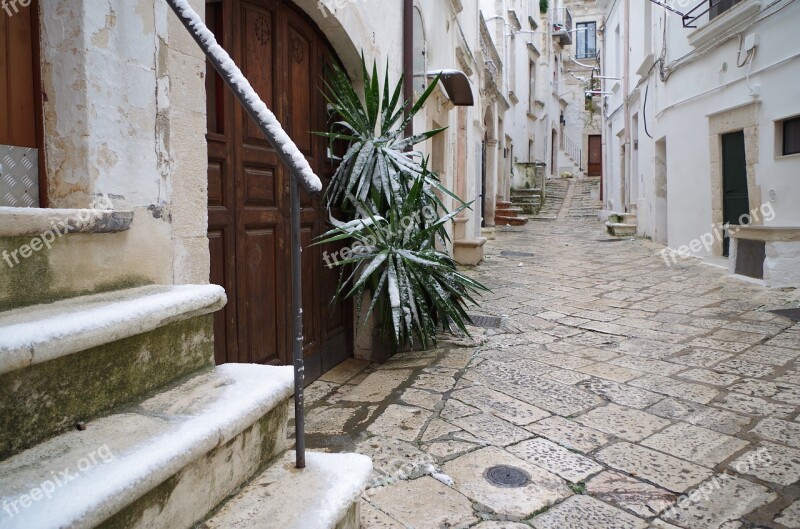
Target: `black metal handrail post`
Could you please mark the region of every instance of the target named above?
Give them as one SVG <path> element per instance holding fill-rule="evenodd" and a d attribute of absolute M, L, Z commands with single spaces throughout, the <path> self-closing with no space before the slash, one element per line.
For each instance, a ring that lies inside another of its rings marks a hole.
<path fill-rule="evenodd" d="M 215 37 L 186 0 L 166 0 L 170 6 L 249 115 L 256 123 L 282 161 L 288 168 L 292 176 L 290 186 L 292 241 L 292 307 L 294 315 L 293 334 L 293 353 L 295 401 L 296 467 L 305 469 L 304 380 L 302 282 L 302 257 L 300 185 L 310 194 L 314 195 L 322 191 L 322 183 L 314 173 L 305 157 L 287 135 L 273 114 L 258 96 L 230 56 L 217 42 Z"/>

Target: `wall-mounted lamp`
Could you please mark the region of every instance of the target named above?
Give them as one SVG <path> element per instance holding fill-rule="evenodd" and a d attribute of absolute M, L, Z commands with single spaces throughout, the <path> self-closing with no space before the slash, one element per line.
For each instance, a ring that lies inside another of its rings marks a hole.
<path fill-rule="evenodd" d="M 425 77 L 429 79 L 433 79 L 440 75 L 440 80 L 448 97 L 455 106 L 474 106 L 474 98 L 470 81 L 464 72 L 457 70 L 430 70 L 423 74 L 417 74 L 413 77 Z"/>

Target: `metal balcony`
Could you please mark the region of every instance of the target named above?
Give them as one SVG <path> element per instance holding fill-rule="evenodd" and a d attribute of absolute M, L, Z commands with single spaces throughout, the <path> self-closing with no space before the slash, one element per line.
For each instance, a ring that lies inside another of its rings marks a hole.
<path fill-rule="evenodd" d="M 561 46 L 564 46 L 572 44 L 573 23 L 571 14 L 568 8 L 564 7 L 554 8 L 551 37 L 558 39 Z"/>

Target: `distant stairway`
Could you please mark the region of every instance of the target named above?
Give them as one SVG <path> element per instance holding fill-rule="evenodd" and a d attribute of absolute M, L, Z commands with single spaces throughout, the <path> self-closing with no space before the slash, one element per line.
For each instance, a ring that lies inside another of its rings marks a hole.
<path fill-rule="evenodd" d="M 615 212 L 610 214 L 606 223 L 607 230 L 610 235 L 618 237 L 624 237 L 635 236 L 637 232 L 637 216 L 634 209 L 634 212 L 626 213 L 617 213 Z"/>
<path fill-rule="evenodd" d="M 540 209 L 542 205 L 542 193 L 541 189 L 535 188 L 511 188 L 511 202 L 514 207 L 520 208 L 525 215 L 535 215 Z"/>
<path fill-rule="evenodd" d="M 497 200 L 495 214 L 495 225 L 500 226 L 504 226 L 508 225 L 513 226 L 521 226 L 527 224 L 527 218 L 521 216 L 524 212 L 524 208 L 516 206 L 512 202 L 498 201 Z"/>

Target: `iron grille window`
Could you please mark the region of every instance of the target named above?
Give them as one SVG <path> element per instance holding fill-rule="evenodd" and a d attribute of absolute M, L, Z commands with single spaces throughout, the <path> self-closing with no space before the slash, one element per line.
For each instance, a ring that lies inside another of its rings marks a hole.
<path fill-rule="evenodd" d="M 783 142 L 782 155 L 788 155 L 800 153 L 800 117 L 797 117 L 783 121 Z"/>
<path fill-rule="evenodd" d="M 596 22 L 580 22 L 576 24 L 576 58 L 581 59 L 593 58 L 597 56 L 596 41 Z"/>
<path fill-rule="evenodd" d="M 710 20 L 720 15 L 726 11 L 730 9 L 735 5 L 741 2 L 741 0 L 708 0 L 710 4 L 709 17 Z"/>

